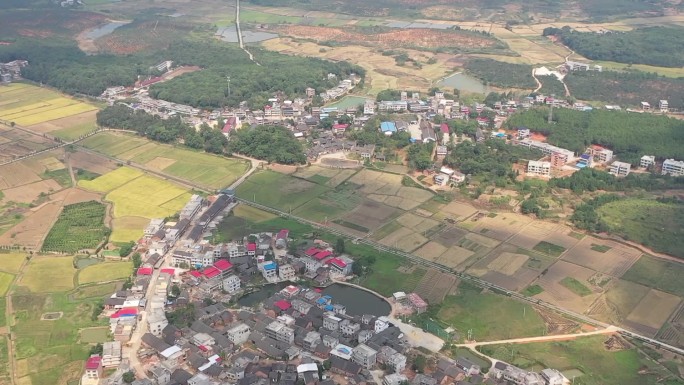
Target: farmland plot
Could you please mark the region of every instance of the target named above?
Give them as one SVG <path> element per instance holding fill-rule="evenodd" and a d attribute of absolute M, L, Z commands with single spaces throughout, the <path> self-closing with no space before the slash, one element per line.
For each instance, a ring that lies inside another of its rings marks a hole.
<path fill-rule="evenodd" d="M 103 241 L 110 231 L 104 225 L 104 220 L 106 208 L 102 203 L 91 201 L 64 206 L 62 212 L 48 234 L 42 246 L 42 251 L 57 251 L 67 253 L 74 253 L 86 249 L 94 249 Z"/>

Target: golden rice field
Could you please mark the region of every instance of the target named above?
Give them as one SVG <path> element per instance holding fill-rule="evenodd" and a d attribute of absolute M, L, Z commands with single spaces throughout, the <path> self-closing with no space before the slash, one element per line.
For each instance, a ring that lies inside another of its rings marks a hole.
<path fill-rule="evenodd" d="M 0 87 L 0 120 L 12 122 L 22 126 L 27 126 L 63 118 L 98 109 L 96 107 L 78 100 L 66 97 L 59 93 L 48 89 L 21 83 L 13 83 L 6 86 Z"/>
<path fill-rule="evenodd" d="M 115 242 L 125 242 L 138 239 L 149 219 L 167 217 L 179 211 L 188 201 L 191 195 L 188 190 L 173 183 L 153 176 L 147 175 L 138 170 L 127 167 L 121 167 L 90 181 L 80 180 L 79 186 L 89 190 L 106 193 L 105 200 L 113 203 L 113 215 L 111 240 Z"/>

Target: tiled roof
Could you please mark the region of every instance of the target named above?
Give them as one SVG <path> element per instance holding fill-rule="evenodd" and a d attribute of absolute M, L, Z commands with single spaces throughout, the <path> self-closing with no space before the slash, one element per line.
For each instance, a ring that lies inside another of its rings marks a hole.
<path fill-rule="evenodd" d="M 205 269 L 202 273 L 206 278 L 211 278 L 215 277 L 221 273 L 222 272 L 218 269 L 212 266 Z"/>
<path fill-rule="evenodd" d="M 214 267 L 221 271 L 225 271 L 230 269 L 234 266 L 229 261 L 225 260 L 220 260 L 214 263 Z"/>

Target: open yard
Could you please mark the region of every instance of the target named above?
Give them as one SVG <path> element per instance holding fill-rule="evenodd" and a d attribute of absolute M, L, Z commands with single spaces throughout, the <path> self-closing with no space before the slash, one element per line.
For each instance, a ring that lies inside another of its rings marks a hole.
<path fill-rule="evenodd" d="M 132 262 L 107 262 L 88 266 L 78 272 L 78 281 L 79 285 L 100 282 L 107 282 L 126 278 L 132 274 L 133 266 Z"/>
<path fill-rule="evenodd" d="M 217 189 L 225 188 L 231 184 L 247 171 L 248 166 L 247 162 L 238 159 L 223 157 L 179 147 L 169 146 L 130 135 L 120 133 L 104 132 L 84 140 L 82 144 L 99 152 L 121 159 L 134 162 L 207 187 Z"/>
<path fill-rule="evenodd" d="M 535 310 L 530 305 L 521 303 L 504 296 L 491 293 L 482 293 L 482 289 L 461 281 L 458 290 L 458 294 L 446 297 L 441 305 L 437 316 L 440 321 L 458 330 L 460 335 L 465 337 L 468 330 L 472 328 L 474 340 L 483 341 L 542 335 L 546 329 L 543 320 Z"/>
<path fill-rule="evenodd" d="M 23 126 L 28 126 L 79 114 L 97 109 L 96 107 L 62 95 L 56 92 L 43 88 L 22 83 L 14 83 L 0 88 L 0 93 L 3 99 L 12 102 L 0 104 L 0 119 Z"/>
<path fill-rule="evenodd" d="M 33 292 L 39 293 L 44 292 L 51 292 L 66 291 L 74 288 L 74 277 L 76 270 L 73 266 L 73 257 L 34 256 L 29 263 L 18 285 L 26 287 Z"/>
<path fill-rule="evenodd" d="M 545 368 L 554 368 L 566 374 L 570 380 L 574 377 L 574 383 L 580 385 L 637 385 L 661 383 L 663 376 L 674 377 L 666 369 L 629 345 L 628 349 L 617 351 L 608 351 L 604 345 L 609 336 L 591 336 L 578 338 L 570 341 L 564 341 L 509 345 L 493 345 L 479 348 L 483 353 L 525 369 L 538 371 Z"/>

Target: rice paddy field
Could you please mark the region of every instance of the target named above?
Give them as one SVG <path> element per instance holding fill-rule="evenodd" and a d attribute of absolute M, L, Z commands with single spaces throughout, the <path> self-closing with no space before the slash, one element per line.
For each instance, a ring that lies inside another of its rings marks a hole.
<path fill-rule="evenodd" d="M 5 121 L 12 122 L 22 126 L 28 126 L 76 115 L 97 109 L 97 107 L 84 103 L 75 99 L 65 97 L 61 94 L 48 89 L 21 83 L 12 83 L 8 85 L 0 87 L 0 119 Z"/>
<path fill-rule="evenodd" d="M 133 162 L 179 178 L 214 189 L 226 188 L 247 171 L 249 165 L 245 161 L 232 158 L 223 157 L 202 152 L 161 144 L 127 134 L 108 132 L 103 132 L 86 139 L 81 144 L 98 152 L 124 160 Z"/>
<path fill-rule="evenodd" d="M 17 285 L 28 288 L 32 292 L 36 293 L 66 291 L 74 288 L 74 277 L 76 270 L 73 265 L 73 257 L 34 256 L 31 260 L 20 280 Z"/>
<path fill-rule="evenodd" d="M 111 240 L 115 242 L 125 242 L 135 240 L 141 236 L 145 225 L 150 219 L 167 217 L 176 213 L 186 204 L 191 195 L 187 189 L 162 179 L 145 174 L 138 170 L 127 167 L 121 167 L 92 180 L 79 180 L 79 186 L 89 190 L 105 193 L 105 200 L 113 203 L 113 226 Z"/>
<path fill-rule="evenodd" d="M 101 263 L 88 266 L 78 272 L 78 281 L 79 285 L 100 282 L 107 282 L 122 279 L 130 276 L 133 268 L 132 262 L 108 262 L 104 263 Z"/>

